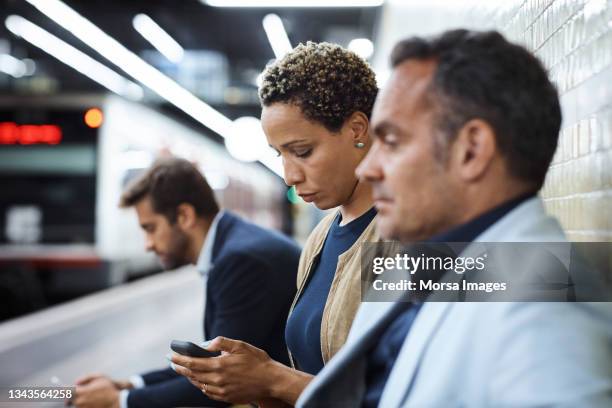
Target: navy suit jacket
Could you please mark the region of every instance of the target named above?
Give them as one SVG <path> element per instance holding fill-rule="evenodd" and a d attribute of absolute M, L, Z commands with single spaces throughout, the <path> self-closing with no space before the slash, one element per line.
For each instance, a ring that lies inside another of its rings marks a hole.
<path fill-rule="evenodd" d="M 218 222 L 212 257 L 213 266 L 209 272 L 206 299 L 206 309 L 204 321 L 207 339 L 223 336 L 244 341 L 265 350 L 271 358 L 285 364 L 290 364 L 284 336 L 287 315 L 296 290 L 296 275 L 300 253 L 299 247 L 291 240 L 276 232 L 267 230 L 245 221 L 226 211 Z M 171 368 L 144 373 L 145 388 L 130 390 L 128 397 L 128 408 L 165 408 L 178 406 L 187 407 L 222 407 L 230 404 L 209 399 L 202 391 L 192 385 L 186 378 L 175 373 Z"/>

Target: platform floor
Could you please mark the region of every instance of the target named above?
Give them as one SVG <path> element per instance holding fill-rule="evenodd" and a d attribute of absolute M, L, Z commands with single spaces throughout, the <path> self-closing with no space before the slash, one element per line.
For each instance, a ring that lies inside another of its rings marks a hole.
<path fill-rule="evenodd" d="M 169 351 L 169 343 L 173 338 L 201 341 L 202 331 L 203 284 L 199 275 L 191 266 L 177 270 L 163 273 L 88 296 L 0 324 L 0 387 L 21 386 L 50 386 L 57 383 L 70 385 L 81 375 L 91 372 L 101 372 L 117 378 L 122 378 L 151 369 L 167 366 L 165 356 Z M 0 401 L 0 407 L 64 406 L 56 403 L 40 403 L 33 405 L 26 403 L 10 404 Z"/>

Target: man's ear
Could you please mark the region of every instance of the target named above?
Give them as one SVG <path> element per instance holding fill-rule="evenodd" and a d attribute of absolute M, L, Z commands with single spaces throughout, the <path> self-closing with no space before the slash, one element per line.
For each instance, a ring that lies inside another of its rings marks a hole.
<path fill-rule="evenodd" d="M 195 225 L 197 219 L 197 215 L 194 208 L 191 204 L 185 203 L 181 203 L 177 208 L 177 213 L 176 222 L 179 227 L 184 230 L 189 229 Z"/>
<path fill-rule="evenodd" d="M 474 181 L 479 179 L 484 176 L 491 165 L 497 153 L 497 147 L 495 131 L 487 122 L 480 119 L 472 119 L 464 124 L 457 134 L 451 150 L 452 154 L 451 161 L 452 169 L 459 177 L 465 181 Z"/>
<path fill-rule="evenodd" d="M 369 121 L 367 117 L 363 112 L 357 111 L 352 114 L 345 122 L 344 127 L 350 133 L 353 143 L 362 142 L 360 143 L 368 144 L 368 135 Z"/>

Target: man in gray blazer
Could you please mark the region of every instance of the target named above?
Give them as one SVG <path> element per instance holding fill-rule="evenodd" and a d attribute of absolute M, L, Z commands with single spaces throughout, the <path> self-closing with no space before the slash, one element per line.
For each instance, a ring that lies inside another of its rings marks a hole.
<path fill-rule="evenodd" d="M 393 74 L 377 99 L 372 118 L 373 146 L 357 171 L 359 177 L 371 182 L 378 215 L 378 227 L 383 235 L 405 243 L 418 241 L 453 242 L 525 242 L 565 241 L 564 233 L 556 219 L 547 215 L 538 194 L 557 145 L 561 114 L 558 96 L 541 63 L 522 47 L 509 43 L 499 33 L 456 30 L 431 38 L 412 38 L 398 43 L 392 54 Z M 533 407 L 537 406 L 612 407 L 612 303 L 526 302 L 363 302 L 345 345 L 301 394 L 297 407 Z M 519 256 L 508 266 L 524 274 L 534 267 Z"/>

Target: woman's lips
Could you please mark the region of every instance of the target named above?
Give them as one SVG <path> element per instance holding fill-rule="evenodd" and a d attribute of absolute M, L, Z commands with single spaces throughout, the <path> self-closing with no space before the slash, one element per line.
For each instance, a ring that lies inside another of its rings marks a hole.
<path fill-rule="evenodd" d="M 310 202 L 314 201 L 314 199 L 317 193 L 310 193 L 306 194 L 299 194 L 300 197 L 306 202 Z"/>

